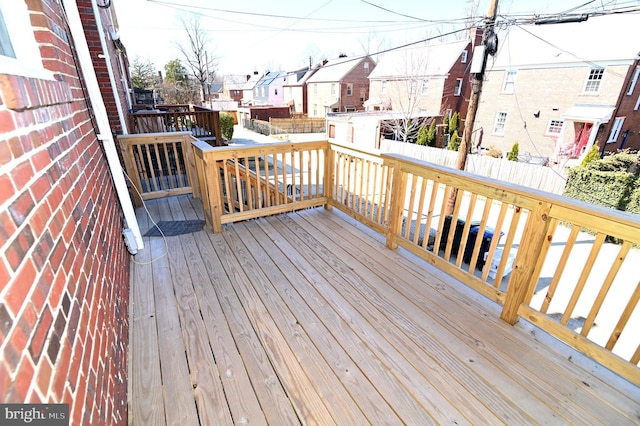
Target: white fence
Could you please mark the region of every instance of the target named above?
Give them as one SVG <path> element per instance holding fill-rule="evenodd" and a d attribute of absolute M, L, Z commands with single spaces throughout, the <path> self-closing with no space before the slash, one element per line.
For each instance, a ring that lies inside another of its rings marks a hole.
<path fill-rule="evenodd" d="M 566 183 L 567 173 L 563 170 L 559 170 L 544 166 L 522 163 L 478 155 L 468 155 L 465 170 L 471 173 L 529 187 L 556 194 L 562 195 Z M 458 152 L 383 139 L 380 146 L 381 152 L 391 152 L 453 168 L 456 167 Z"/>

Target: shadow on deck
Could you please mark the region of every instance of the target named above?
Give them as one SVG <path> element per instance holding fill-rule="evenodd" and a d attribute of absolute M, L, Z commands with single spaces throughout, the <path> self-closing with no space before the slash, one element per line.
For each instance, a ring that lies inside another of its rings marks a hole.
<path fill-rule="evenodd" d="M 319 208 L 226 225 L 220 235 L 205 231 L 168 238 L 145 237 L 146 248 L 135 257 L 131 277 L 131 339 L 129 377 L 129 424 L 386 424 L 533 424 L 637 424 L 640 419 L 640 390 L 574 351 L 556 342 L 524 321 L 512 326 L 499 319 L 500 307 L 404 249 L 389 250 L 379 234 L 339 212 Z M 154 220 L 203 219 L 202 204 L 187 194 L 147 202 Z M 138 209 L 138 219 L 143 228 L 152 226 L 144 209 Z"/>

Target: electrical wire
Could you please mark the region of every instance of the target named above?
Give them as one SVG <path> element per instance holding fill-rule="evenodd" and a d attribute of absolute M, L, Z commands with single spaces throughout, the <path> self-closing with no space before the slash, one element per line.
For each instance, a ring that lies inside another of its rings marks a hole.
<path fill-rule="evenodd" d="M 166 237 L 161 228 L 158 224 L 153 218 L 153 217 L 140 193 L 130 177 L 122 167 L 122 171 L 124 175 L 130 183 L 132 188 L 133 188 L 140 199 L 146 212 L 148 217 L 153 224 L 151 228 L 156 227 L 162 236 L 165 247 L 165 252 L 162 254 L 148 261 L 144 262 L 140 262 L 135 260 L 135 256 L 130 257 L 132 262 L 138 265 L 150 265 L 164 257 L 168 256 L 169 251 L 168 242 Z"/>

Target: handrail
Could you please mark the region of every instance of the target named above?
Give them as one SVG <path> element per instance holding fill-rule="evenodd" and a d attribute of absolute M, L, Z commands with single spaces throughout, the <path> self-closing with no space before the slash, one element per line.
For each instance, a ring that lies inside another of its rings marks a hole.
<path fill-rule="evenodd" d="M 176 132 L 172 133 L 158 133 L 119 135 L 118 140 L 120 145 L 126 172 L 135 190 L 133 194 L 135 206 L 141 206 L 143 201 L 166 196 L 193 193 L 198 196 L 200 187 L 198 183 L 194 157 L 191 142 L 195 140 L 190 132 Z"/>
<path fill-rule="evenodd" d="M 640 260 L 640 251 L 631 247 L 640 245 L 640 218 L 630 214 L 432 164 L 395 154 L 382 154 L 336 143 L 323 142 L 268 144 L 248 147 L 211 148 L 194 142 L 207 220 L 215 232 L 221 232 L 224 223 L 320 205 L 339 209 L 386 236 L 389 248 L 404 247 L 502 306 L 501 318 L 512 325 L 522 317 L 636 384 L 640 384 L 640 333 L 640 287 L 636 265 Z M 303 189 L 312 182 L 316 186 L 314 191 Z M 618 245 L 605 242 L 612 238 L 618 239 Z M 269 206 L 265 199 L 276 199 Z M 296 188 L 287 195 L 286 188 Z"/>
<path fill-rule="evenodd" d="M 137 112 L 129 115 L 132 132 L 137 134 L 148 133 L 182 132 L 187 131 L 195 137 L 207 140 L 211 145 L 220 146 L 226 145 L 223 140 L 221 132 L 220 116 L 218 111 L 204 110 L 198 110 L 196 111 L 183 111 Z"/>

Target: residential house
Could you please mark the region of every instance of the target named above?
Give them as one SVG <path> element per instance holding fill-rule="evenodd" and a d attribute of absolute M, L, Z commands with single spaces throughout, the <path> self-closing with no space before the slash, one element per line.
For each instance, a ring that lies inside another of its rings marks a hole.
<path fill-rule="evenodd" d="M 213 81 L 205 83 L 205 97 L 207 102 L 216 99 L 221 99 L 223 92 L 223 81 Z"/>
<path fill-rule="evenodd" d="M 251 75 L 226 75 L 223 79 L 223 98 L 233 100 L 239 103 L 241 103 L 243 95 L 243 91 L 244 87 L 247 82 L 251 77 Z"/>
<path fill-rule="evenodd" d="M 636 151 L 640 151 L 640 85 L 637 83 L 640 76 L 640 59 L 637 58 L 634 65 L 629 68 L 622 91 L 620 92 L 613 117 L 604 127 L 603 134 L 608 135 L 604 144 L 600 144 L 600 148 L 607 152 L 615 152 L 621 149 L 628 149 Z"/>
<path fill-rule="evenodd" d="M 329 112 L 345 112 L 360 111 L 365 109 L 364 104 L 369 95 L 369 84 L 368 77 L 377 65 L 368 55 L 364 57 L 342 57 L 328 61 L 307 79 L 307 109 L 309 117 L 326 117 Z"/>
<path fill-rule="evenodd" d="M 625 84 L 625 78 L 635 68 L 638 49 L 636 30 L 640 24 L 640 16 L 635 14 L 590 17 L 586 22 L 550 25 L 512 26 L 498 33 L 500 47 L 496 56 L 489 59 L 474 129 L 483 131 L 482 146 L 507 151 L 518 141 L 520 152 L 550 157 L 560 161 L 581 156 L 596 142 L 601 146 L 607 143 L 610 135 L 606 133 L 606 125 L 616 118 L 615 110 L 620 94 L 629 89 Z"/>
<path fill-rule="evenodd" d="M 283 86 L 287 73 L 283 71 L 279 71 L 275 72 L 271 71 L 267 71 L 263 76 L 256 84 L 254 88 L 254 105 L 261 106 L 279 106 L 283 105 L 284 96 L 283 91 Z"/>
<path fill-rule="evenodd" d="M 391 110 L 404 113 L 408 118 L 415 115 L 428 116 L 439 116 L 459 112 L 463 120 L 466 114 L 470 92 L 469 75 L 473 48 L 481 39 L 481 31 L 475 29 L 471 32 L 472 38 L 448 43 L 422 44 L 392 51 L 385 54 L 369 77 L 370 84 L 369 97 L 365 104 L 368 110 Z"/>
<path fill-rule="evenodd" d="M 284 96 L 285 104 L 289 105 L 293 114 L 298 115 L 304 115 L 308 113 L 307 106 L 307 80 L 319 69 L 317 68 L 303 68 L 299 70 L 288 73 L 286 79 L 284 86 Z"/>
<path fill-rule="evenodd" d="M 0 342 L 0 401 L 4 403 L 68 403 L 70 424 L 123 424 L 127 423 L 127 360 L 129 341 L 129 250 L 135 252 L 142 247 L 142 241 L 112 135 L 127 130 L 123 114 L 130 106 L 128 79 L 120 61 L 125 53 L 117 35 L 117 22 L 112 4 L 108 2 L 99 7 L 91 0 L 70 0 L 54 1 L 0 1 L 0 25 L 7 30 L 1 35 L 0 74 L 0 222 Z"/>
<path fill-rule="evenodd" d="M 254 89 L 257 82 L 262 78 L 258 71 L 254 71 L 252 75 L 248 78 L 242 89 L 242 94 L 241 105 L 253 105 L 254 101 Z"/>

